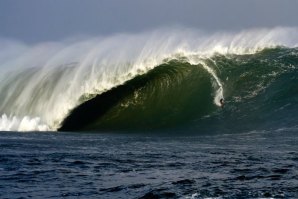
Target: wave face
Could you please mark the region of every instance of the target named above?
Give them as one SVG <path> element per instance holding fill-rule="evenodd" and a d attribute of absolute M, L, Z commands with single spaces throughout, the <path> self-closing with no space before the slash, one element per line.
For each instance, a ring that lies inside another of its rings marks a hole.
<path fill-rule="evenodd" d="M 87 130 L 172 130 L 218 132 L 236 130 L 251 130 L 295 125 L 297 120 L 298 100 L 297 84 L 298 48 L 297 28 L 277 28 L 245 31 L 238 33 L 218 33 L 210 35 L 194 30 L 162 30 L 134 35 L 116 35 L 112 37 L 88 39 L 80 42 L 67 41 L 56 43 L 46 43 L 30 46 L 13 41 L 0 40 L 1 48 L 6 50 L 0 52 L 0 101 L 0 131 L 12 131 Z M 219 108 L 221 98 L 225 98 L 225 108 Z"/>

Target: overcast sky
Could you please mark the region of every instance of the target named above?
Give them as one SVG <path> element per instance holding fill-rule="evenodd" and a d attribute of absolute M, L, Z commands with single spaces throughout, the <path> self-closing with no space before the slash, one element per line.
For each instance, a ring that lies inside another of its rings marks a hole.
<path fill-rule="evenodd" d="M 298 26 L 298 0 L 0 0 L 0 37 L 20 40 L 26 42 L 37 42 L 62 40 L 66 38 L 81 35 L 93 36 L 102 35 L 106 35 L 123 32 L 133 33 L 163 27 L 180 26 L 184 27 L 201 29 L 207 31 L 230 30 L 236 30 L 260 27 L 291 26 Z"/>

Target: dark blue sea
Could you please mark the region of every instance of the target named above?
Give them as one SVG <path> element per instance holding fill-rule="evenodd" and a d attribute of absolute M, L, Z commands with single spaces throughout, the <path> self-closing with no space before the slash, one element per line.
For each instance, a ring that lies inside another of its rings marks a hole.
<path fill-rule="evenodd" d="M 6 132 L 0 133 L 0 198 L 4 199 L 19 198 L 141 198 L 241 198 L 298 198 L 298 126 L 291 128 L 270 130 L 272 131 L 254 131 L 235 134 L 204 135 L 198 136 L 186 136 L 135 134 L 76 133 L 48 133 L 32 132 L 28 133 Z"/>

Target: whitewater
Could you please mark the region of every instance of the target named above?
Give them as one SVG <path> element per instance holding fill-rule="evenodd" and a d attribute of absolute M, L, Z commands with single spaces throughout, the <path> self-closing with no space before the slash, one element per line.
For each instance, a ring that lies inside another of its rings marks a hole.
<path fill-rule="evenodd" d="M 213 82 L 213 103 L 219 106 L 219 98 L 225 98 L 225 89 L 224 80 L 219 77 L 220 70 L 216 70 L 207 60 L 215 55 L 245 55 L 254 54 L 267 48 L 283 47 L 294 48 L 298 46 L 298 28 L 279 27 L 271 29 L 264 28 L 260 29 L 245 30 L 240 32 L 219 32 L 211 34 L 203 31 L 190 29 L 162 29 L 134 34 L 118 34 L 111 36 L 80 39 L 73 38 L 58 42 L 46 42 L 35 44 L 28 44 L 4 38 L 0 39 L 0 94 L 0 131 L 55 131 L 60 128 L 65 119 L 71 111 L 85 102 L 120 85 L 138 76 L 143 75 L 155 68 L 171 60 L 183 58 L 191 65 L 201 66 L 209 75 Z"/>

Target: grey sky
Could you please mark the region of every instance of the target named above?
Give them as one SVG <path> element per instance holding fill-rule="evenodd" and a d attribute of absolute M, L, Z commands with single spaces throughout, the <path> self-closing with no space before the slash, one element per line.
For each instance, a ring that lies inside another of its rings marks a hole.
<path fill-rule="evenodd" d="M 106 35 L 121 32 L 136 32 L 153 29 L 161 27 L 180 26 L 200 29 L 208 31 L 225 30 L 235 30 L 259 27 L 290 26 L 298 26 L 298 0 L 145 0 L 37 0 L 0 0 L 0 37 L 10 38 L 20 40 L 27 42 L 38 42 L 52 40 L 59 40 L 78 35 Z"/>

